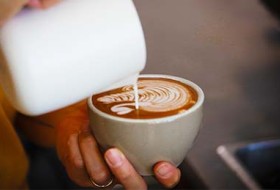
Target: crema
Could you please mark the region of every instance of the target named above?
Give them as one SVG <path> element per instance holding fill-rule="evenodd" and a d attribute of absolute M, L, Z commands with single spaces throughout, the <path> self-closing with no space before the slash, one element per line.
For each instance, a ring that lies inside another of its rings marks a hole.
<path fill-rule="evenodd" d="M 148 119 L 159 118 L 173 115 L 181 113 L 187 110 L 191 107 L 197 102 L 198 96 L 195 90 L 190 86 L 179 81 L 167 78 L 163 78 L 157 77 L 153 78 L 147 77 L 140 77 L 137 83 L 137 88 L 138 100 L 137 107 L 135 100 L 136 98 L 135 89 L 133 85 L 115 89 L 95 95 L 91 98 L 95 107 L 101 111 L 111 115 L 127 118 L 136 119 Z"/>

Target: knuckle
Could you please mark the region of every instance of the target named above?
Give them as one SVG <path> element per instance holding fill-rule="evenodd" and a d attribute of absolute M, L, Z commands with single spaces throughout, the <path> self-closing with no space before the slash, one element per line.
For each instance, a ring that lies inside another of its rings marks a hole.
<path fill-rule="evenodd" d="M 69 150 L 70 149 L 74 143 L 75 143 L 77 138 L 77 134 L 75 133 L 73 134 L 71 134 L 67 140 L 67 145 Z"/>
<path fill-rule="evenodd" d="M 87 132 L 83 134 L 82 137 L 81 139 L 80 137 L 80 143 L 83 145 L 94 147 L 98 145 L 97 144 L 92 135 L 90 134 L 92 133 Z"/>
<path fill-rule="evenodd" d="M 81 158 L 73 157 L 72 159 L 72 163 L 75 168 L 80 169 L 84 169 L 84 164 L 82 159 Z"/>
<path fill-rule="evenodd" d="M 103 171 L 99 171 L 101 172 L 95 172 L 97 173 L 90 172 L 89 174 L 91 177 L 92 178 L 98 183 L 100 184 L 105 183 L 109 178 L 110 180 L 110 176 L 107 172 Z"/>
<path fill-rule="evenodd" d="M 118 178 L 119 176 L 120 181 L 130 181 L 132 177 L 131 173 L 129 172 L 120 172 Z"/>
<path fill-rule="evenodd" d="M 88 170 L 88 172 L 89 176 L 97 182 L 101 184 L 106 182 L 107 181 L 111 178 L 111 174 L 107 167 L 104 165 L 100 163 L 96 163 L 93 168 L 92 166 L 90 170 Z"/>
<path fill-rule="evenodd" d="M 73 155 L 72 155 L 68 157 L 69 164 L 76 169 L 84 169 L 84 163 L 81 157 Z"/>

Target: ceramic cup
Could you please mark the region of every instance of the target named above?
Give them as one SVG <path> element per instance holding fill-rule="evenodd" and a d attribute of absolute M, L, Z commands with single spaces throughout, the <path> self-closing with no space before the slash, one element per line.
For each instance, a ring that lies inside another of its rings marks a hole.
<path fill-rule="evenodd" d="M 189 85 L 196 90 L 198 97 L 197 103 L 185 112 L 179 114 L 161 118 L 151 119 L 130 119 L 113 116 L 103 112 L 94 107 L 91 96 L 88 100 L 88 106 L 90 122 L 90 126 L 97 141 L 104 151 L 109 148 L 115 147 L 122 151 L 138 172 L 143 176 L 153 175 L 153 166 L 160 161 L 168 161 L 177 166 L 181 163 L 192 146 L 201 126 L 203 105 L 204 99 L 204 94 L 200 87 L 191 81 L 181 78 L 165 75 L 141 75 L 147 77 L 160 77 L 174 79 Z"/>

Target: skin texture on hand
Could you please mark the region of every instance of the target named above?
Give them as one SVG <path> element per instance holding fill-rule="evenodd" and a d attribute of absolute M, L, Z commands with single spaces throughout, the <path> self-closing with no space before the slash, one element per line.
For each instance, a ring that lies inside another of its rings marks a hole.
<path fill-rule="evenodd" d="M 89 127 L 89 123 L 87 115 L 87 108 L 85 104 L 80 104 L 80 107 L 66 116 L 64 118 L 56 127 L 56 144 L 59 157 L 65 167 L 70 178 L 79 185 L 85 187 L 95 187 L 90 181 L 90 177 L 96 184 L 103 185 L 109 183 L 114 175 L 115 183 L 119 183 L 123 185 L 125 189 L 146 189 L 147 186 L 143 178 L 138 174 L 122 152 L 115 148 L 111 148 L 104 153 L 100 152 L 98 145 Z M 164 186 L 168 188 L 174 187 L 178 182 L 180 178 L 180 170 L 168 162 L 158 162 L 154 168 L 155 178 Z"/>
<path fill-rule="evenodd" d="M 29 6 L 35 8 L 45 9 L 50 7 L 58 3 L 61 0 L 29 0 L 27 4 Z"/>
<path fill-rule="evenodd" d="M 27 4 L 28 0 L 0 0 L 0 27 L 9 19 L 22 9 L 23 6 Z"/>

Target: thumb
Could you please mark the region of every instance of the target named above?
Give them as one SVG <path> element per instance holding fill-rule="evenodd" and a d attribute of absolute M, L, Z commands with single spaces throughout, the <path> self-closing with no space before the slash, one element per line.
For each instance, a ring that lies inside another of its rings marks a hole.
<path fill-rule="evenodd" d="M 172 188 L 178 184 L 181 176 L 181 174 L 180 170 L 170 163 L 168 162 L 159 162 L 154 166 L 154 170 L 155 176 L 159 182 L 163 185 L 168 188 Z"/>

